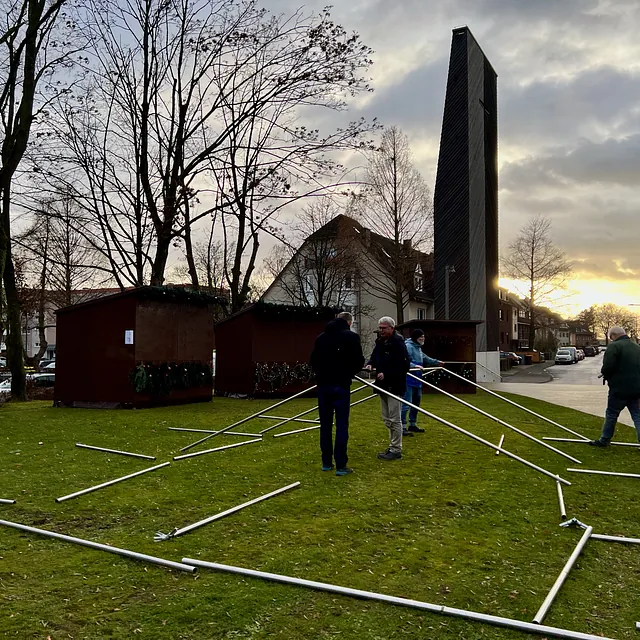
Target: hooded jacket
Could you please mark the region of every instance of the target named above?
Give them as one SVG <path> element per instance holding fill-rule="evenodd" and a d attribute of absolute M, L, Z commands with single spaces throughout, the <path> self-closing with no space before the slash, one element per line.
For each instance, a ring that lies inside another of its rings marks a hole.
<path fill-rule="evenodd" d="M 323 333 L 317 337 L 310 358 L 310 364 L 315 374 L 317 385 L 350 387 L 353 378 L 362 368 L 364 364 L 364 358 L 359 335 L 350 330 L 348 323 L 343 318 L 336 318 L 327 324 Z"/>
<path fill-rule="evenodd" d="M 405 339 L 405 344 L 411 363 L 411 367 L 420 366 L 434 367 L 439 366 L 440 361 L 427 356 L 422 350 L 421 345 L 410 338 Z M 421 382 L 407 375 L 406 382 L 407 386 L 412 387 L 420 387 L 422 386 Z M 420 377 L 420 372 L 412 372 L 415 376 Z"/>
<path fill-rule="evenodd" d="M 606 349 L 601 370 L 602 375 L 609 385 L 610 392 L 623 397 L 640 397 L 640 346 L 634 343 L 626 335 L 618 338 L 610 344 Z"/>

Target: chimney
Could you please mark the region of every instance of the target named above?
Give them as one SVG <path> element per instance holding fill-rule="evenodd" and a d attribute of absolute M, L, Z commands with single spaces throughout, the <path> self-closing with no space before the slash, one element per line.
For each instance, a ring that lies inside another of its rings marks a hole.
<path fill-rule="evenodd" d="M 409 254 L 411 252 L 412 246 L 412 240 L 410 239 L 407 239 L 403 240 L 403 249 L 405 253 L 405 254 Z"/>

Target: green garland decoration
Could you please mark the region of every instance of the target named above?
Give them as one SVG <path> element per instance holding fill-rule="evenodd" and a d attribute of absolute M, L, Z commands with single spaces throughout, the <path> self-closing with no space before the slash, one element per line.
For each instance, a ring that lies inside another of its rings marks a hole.
<path fill-rule="evenodd" d="M 174 390 L 198 388 L 205 386 L 212 386 L 213 380 L 212 370 L 208 363 L 192 362 L 177 363 L 176 362 L 156 364 L 148 362 L 139 364 L 130 374 L 130 380 L 136 392 L 158 396 L 169 396 Z"/>
<path fill-rule="evenodd" d="M 325 318 L 330 319 L 340 312 L 342 308 L 336 307 L 311 307 L 288 305 L 259 301 L 253 307 L 254 312 L 259 315 L 277 317 L 291 317 L 303 319 Z"/>
<path fill-rule="evenodd" d="M 216 305 L 226 306 L 229 303 L 225 297 L 215 295 L 207 291 L 187 289 L 182 287 L 172 287 L 146 286 L 138 289 L 137 292 L 138 299 L 192 304 L 199 306 Z"/>
<path fill-rule="evenodd" d="M 313 372 L 309 363 L 298 362 L 294 363 L 280 362 L 256 362 L 254 368 L 254 394 L 260 392 L 265 392 L 274 393 L 294 383 L 308 384 L 313 379 Z"/>

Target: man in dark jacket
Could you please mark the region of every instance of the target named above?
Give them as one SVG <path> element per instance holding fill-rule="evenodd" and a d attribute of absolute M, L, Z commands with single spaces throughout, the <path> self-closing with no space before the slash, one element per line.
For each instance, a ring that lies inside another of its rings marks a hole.
<path fill-rule="evenodd" d="M 395 319 L 385 316 L 378 321 L 378 338 L 366 369 L 376 369 L 376 385 L 402 398 L 406 390 L 406 375 L 410 367 L 410 361 L 404 340 L 400 334 L 395 331 Z M 378 454 L 379 459 L 388 461 L 400 459 L 402 455 L 402 438 L 401 401 L 391 397 L 384 393 L 380 393 L 382 419 L 390 433 L 390 445 L 387 450 Z"/>
<path fill-rule="evenodd" d="M 640 346 L 632 342 L 626 334 L 625 328 L 615 327 L 609 330 L 609 337 L 612 341 L 606 350 L 601 371 L 603 377 L 609 386 L 608 402 L 602 432 L 600 438 L 589 443 L 593 446 L 602 447 L 608 446 L 614 434 L 618 417 L 622 410 L 627 407 L 632 418 L 637 432 L 638 443 L 640 440 Z"/>
<path fill-rule="evenodd" d="M 333 470 L 333 462 L 335 458 L 336 475 L 340 476 L 352 473 L 352 469 L 347 466 L 348 459 L 347 451 L 350 403 L 350 390 L 352 379 L 363 367 L 364 359 L 359 335 L 349 329 L 354 319 L 350 313 L 343 312 L 327 324 L 325 330 L 316 340 L 310 359 L 311 366 L 315 374 L 318 387 L 318 406 L 320 422 L 320 442 L 323 472 Z M 335 449 L 333 445 L 333 423 L 334 411 L 336 426 Z"/>

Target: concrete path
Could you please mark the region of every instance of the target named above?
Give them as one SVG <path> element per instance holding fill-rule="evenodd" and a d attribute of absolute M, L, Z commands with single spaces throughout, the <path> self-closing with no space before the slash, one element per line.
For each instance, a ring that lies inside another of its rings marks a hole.
<path fill-rule="evenodd" d="M 607 402 L 608 387 L 602 385 L 600 380 L 598 384 L 562 384 L 554 381 L 546 384 L 526 383 L 514 384 L 504 383 L 494 383 L 483 385 L 490 389 L 499 393 L 512 393 L 548 402 L 594 415 L 603 418 Z M 626 408 L 620 415 L 619 422 L 633 427 L 631 418 Z"/>

